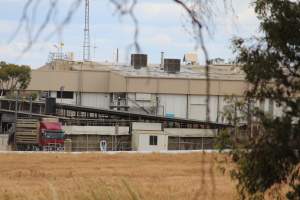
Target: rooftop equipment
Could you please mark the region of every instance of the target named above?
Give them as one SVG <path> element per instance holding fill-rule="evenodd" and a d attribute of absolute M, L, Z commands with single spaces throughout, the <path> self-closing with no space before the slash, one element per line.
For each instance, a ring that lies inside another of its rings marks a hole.
<path fill-rule="evenodd" d="M 195 53 L 187 53 L 184 55 L 183 62 L 184 62 L 189 65 L 193 65 L 197 64 L 198 60 L 197 54 Z"/>
<path fill-rule="evenodd" d="M 164 71 L 170 73 L 175 73 L 180 72 L 180 64 L 181 60 L 179 59 L 164 59 Z"/>
<path fill-rule="evenodd" d="M 143 67 L 147 67 L 147 55 L 145 54 L 131 54 L 131 67 L 132 65 L 135 69 L 139 69 Z"/>

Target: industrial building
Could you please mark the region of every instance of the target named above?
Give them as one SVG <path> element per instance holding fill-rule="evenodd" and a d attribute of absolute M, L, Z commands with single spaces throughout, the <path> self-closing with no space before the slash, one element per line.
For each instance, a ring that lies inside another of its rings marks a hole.
<path fill-rule="evenodd" d="M 245 76 L 238 66 L 226 64 L 213 64 L 209 66 L 210 78 L 209 113 L 210 121 L 206 121 L 207 103 L 205 67 L 197 64 L 195 55 L 184 55 L 184 63 L 177 59 L 162 59 L 161 63 L 156 65 L 148 64 L 148 56 L 144 54 L 132 54 L 130 64 L 85 62 L 78 62 L 71 59 L 54 59 L 40 68 L 31 71 L 31 81 L 25 93 L 38 93 L 38 101 L 4 99 L 0 99 L 2 133 L 7 133 L 11 135 L 16 112 L 20 117 L 31 118 L 55 117 L 62 123 L 65 134 L 65 148 L 71 151 L 122 151 L 126 150 L 145 151 L 185 150 L 208 149 L 214 148 L 214 139 L 219 130 L 230 126 L 224 118 L 222 114 L 227 105 L 226 97 L 233 95 L 241 98 L 251 85 L 245 81 Z M 254 105 L 274 116 L 281 115 L 281 109 L 273 101 L 266 100 L 254 103 Z M 54 100 L 54 103 L 47 104 L 47 100 Z M 6 147 L 2 141 L 2 149 Z"/>
<path fill-rule="evenodd" d="M 175 117 L 199 120 L 206 120 L 206 89 L 205 68 L 195 62 L 196 60 L 195 55 L 190 56 L 186 54 L 184 64 L 177 59 L 162 59 L 162 63 L 156 65 L 148 64 L 147 55 L 143 54 L 133 54 L 131 58 L 131 65 L 112 63 L 78 62 L 70 60 L 53 60 L 37 70 L 32 70 L 32 80 L 27 90 L 39 93 L 40 99 L 49 96 L 56 98 L 56 102 L 77 105 L 106 109 L 121 110 L 133 112 L 160 116 Z M 226 64 L 214 64 L 210 66 L 210 100 L 209 104 L 210 112 L 210 121 L 224 124 L 224 119 L 222 113 L 226 104 L 225 97 L 232 95 L 241 97 L 250 86 L 245 80 L 244 73 L 237 66 Z M 275 116 L 281 114 L 280 108 L 271 101 L 265 100 L 265 101 L 255 103 L 259 108 Z"/>

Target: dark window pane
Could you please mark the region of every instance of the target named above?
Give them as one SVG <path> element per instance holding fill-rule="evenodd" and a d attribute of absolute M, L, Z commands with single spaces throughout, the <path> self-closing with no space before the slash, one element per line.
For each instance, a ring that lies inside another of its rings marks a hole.
<path fill-rule="evenodd" d="M 150 138 L 149 143 L 151 145 L 157 145 L 157 136 L 150 136 L 149 140 Z"/>
<path fill-rule="evenodd" d="M 73 99 L 74 95 L 74 92 L 66 91 L 60 92 L 62 91 L 57 91 L 57 98 L 72 99 Z"/>
<path fill-rule="evenodd" d="M 154 136 L 154 145 L 157 145 L 157 136 Z"/>

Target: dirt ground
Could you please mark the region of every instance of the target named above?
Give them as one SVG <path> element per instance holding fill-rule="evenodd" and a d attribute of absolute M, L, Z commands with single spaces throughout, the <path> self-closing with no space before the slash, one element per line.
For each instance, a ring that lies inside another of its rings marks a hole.
<path fill-rule="evenodd" d="M 210 153 L 168 154 L 133 154 L 123 153 L 111 155 L 98 153 L 82 154 L 49 154 L 0 154 L 0 199 L 7 200 L 13 199 L 24 200 L 87 200 L 110 199 L 151 199 L 155 200 L 160 199 L 167 200 L 180 199 L 189 199 L 230 200 L 235 198 L 235 189 L 234 184 L 227 175 L 222 174 L 215 159 L 221 158 L 221 155 Z"/>

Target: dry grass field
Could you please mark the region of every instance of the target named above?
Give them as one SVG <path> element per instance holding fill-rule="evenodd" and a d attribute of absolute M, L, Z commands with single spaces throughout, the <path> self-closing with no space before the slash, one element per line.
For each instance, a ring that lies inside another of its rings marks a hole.
<path fill-rule="evenodd" d="M 227 175 L 222 174 L 217 165 L 216 158 L 220 158 L 221 155 L 210 153 L 170 154 L 131 154 L 123 153 L 112 155 L 96 153 L 86 154 L 37 154 L 0 154 L 0 199 L 3 200 L 67 200 L 134 199 L 151 199 L 155 200 L 160 199 L 166 200 L 183 199 L 191 199 L 230 200 L 235 198 L 235 189 L 234 184 Z"/>

